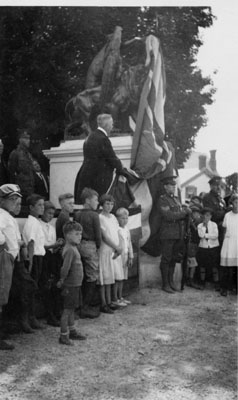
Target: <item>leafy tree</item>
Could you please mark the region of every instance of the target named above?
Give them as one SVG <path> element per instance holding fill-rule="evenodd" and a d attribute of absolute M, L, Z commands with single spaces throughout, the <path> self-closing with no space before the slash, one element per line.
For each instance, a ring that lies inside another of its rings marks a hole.
<path fill-rule="evenodd" d="M 164 54 L 167 79 L 167 99 L 165 112 L 166 118 L 166 138 L 174 144 L 179 165 L 184 162 L 193 146 L 196 135 L 200 128 L 206 124 L 205 105 L 211 104 L 213 91 L 210 78 L 204 78 L 194 64 L 197 52 L 202 43 L 199 37 L 199 27 L 211 27 L 213 17 L 210 9 L 203 7 L 38 7 L 1 7 L 0 26 L 0 107 L 0 136 L 5 138 L 7 153 L 16 145 L 16 128 L 28 125 L 32 131 L 34 151 L 58 145 L 63 138 L 65 121 L 64 109 L 67 102 L 71 97 L 84 89 L 87 70 L 93 58 L 104 45 L 107 35 L 113 32 L 116 25 L 123 26 L 123 41 L 152 33 L 160 38 Z"/>

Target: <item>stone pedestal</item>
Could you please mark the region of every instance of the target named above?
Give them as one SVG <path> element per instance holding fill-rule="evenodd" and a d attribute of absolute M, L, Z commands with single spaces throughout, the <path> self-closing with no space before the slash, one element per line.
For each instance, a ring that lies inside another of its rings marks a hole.
<path fill-rule="evenodd" d="M 74 185 L 77 174 L 83 162 L 83 146 L 84 140 L 70 140 L 61 143 L 59 147 L 54 147 L 49 150 L 45 150 L 44 154 L 50 161 L 50 200 L 54 203 L 57 208 L 59 208 L 58 197 L 60 194 L 68 192 L 74 193 Z M 129 167 L 130 165 L 132 138 L 131 136 L 121 136 L 119 137 L 114 137 L 110 138 L 113 148 L 125 167 Z"/>
<path fill-rule="evenodd" d="M 140 251 L 140 259 L 139 286 L 142 287 L 158 287 L 160 288 L 162 284 L 160 266 L 161 257 L 154 257 L 150 256 L 141 250 Z M 178 286 L 179 287 L 181 281 L 182 275 L 181 264 L 177 263 L 175 267 L 174 281 L 177 287 Z"/>

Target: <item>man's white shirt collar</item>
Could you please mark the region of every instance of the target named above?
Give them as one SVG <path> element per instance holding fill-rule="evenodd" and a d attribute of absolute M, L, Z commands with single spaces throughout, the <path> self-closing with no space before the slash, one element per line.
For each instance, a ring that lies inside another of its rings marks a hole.
<path fill-rule="evenodd" d="M 100 130 L 101 130 L 106 136 L 108 136 L 107 132 L 101 127 L 96 128 Z"/>

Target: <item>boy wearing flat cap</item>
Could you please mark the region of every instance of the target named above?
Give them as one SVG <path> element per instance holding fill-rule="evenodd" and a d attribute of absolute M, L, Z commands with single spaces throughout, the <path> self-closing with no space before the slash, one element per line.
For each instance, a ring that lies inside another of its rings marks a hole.
<path fill-rule="evenodd" d="M 8 303 L 9 294 L 12 282 L 12 277 L 14 265 L 14 261 L 18 255 L 21 238 L 18 225 L 11 213 L 13 214 L 16 206 L 17 201 L 21 195 L 19 186 L 12 184 L 5 184 L 0 187 L 0 350 L 11 350 L 15 347 L 1 339 L 2 317 L 2 307 Z"/>
<path fill-rule="evenodd" d="M 25 129 L 23 129 L 18 131 L 19 144 L 18 144 L 17 148 L 10 153 L 8 164 L 9 174 L 11 183 L 19 184 L 23 198 L 23 205 L 25 202 L 26 198 L 34 192 L 34 176 L 33 159 L 31 154 L 29 150 L 30 144 L 30 137 L 29 132 Z"/>
<path fill-rule="evenodd" d="M 174 284 L 173 278 L 176 260 L 178 254 L 181 246 L 181 240 L 183 240 L 183 231 L 182 222 L 185 218 L 191 212 L 189 208 L 183 209 L 178 198 L 174 196 L 176 183 L 175 177 L 164 178 L 162 182 L 164 186 L 165 194 L 160 196 L 158 205 L 161 215 L 160 235 L 161 247 L 161 262 L 160 266 L 162 279 L 162 290 L 168 293 L 173 294 L 177 289 Z"/>

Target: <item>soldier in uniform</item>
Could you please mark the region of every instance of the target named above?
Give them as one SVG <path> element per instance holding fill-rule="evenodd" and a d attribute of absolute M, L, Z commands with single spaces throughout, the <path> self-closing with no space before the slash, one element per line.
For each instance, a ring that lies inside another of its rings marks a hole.
<path fill-rule="evenodd" d="M 221 246 L 223 238 L 223 233 L 222 224 L 226 211 L 226 204 L 224 200 L 222 198 L 220 194 L 221 190 L 221 184 L 222 178 L 219 176 L 214 176 L 209 180 L 210 188 L 210 192 L 204 195 L 203 200 L 203 205 L 205 208 L 209 208 L 213 211 L 212 217 L 212 221 L 216 223 L 218 225 L 219 235 L 219 242 Z"/>
<path fill-rule="evenodd" d="M 176 182 L 173 177 L 166 178 L 161 182 L 164 184 L 165 194 L 161 195 L 159 199 L 159 208 L 161 215 L 160 235 L 161 247 L 161 262 L 160 266 L 162 279 L 162 290 L 172 294 L 176 291 L 180 291 L 175 287 L 173 278 L 176 260 L 181 247 L 181 243 L 184 234 L 183 223 L 187 215 L 192 211 L 188 208 L 182 209 L 182 206 L 178 198 L 174 195 L 175 191 Z"/>
<path fill-rule="evenodd" d="M 221 249 L 222 244 L 223 240 L 224 232 L 222 225 L 223 221 L 226 211 L 226 205 L 225 200 L 223 200 L 220 194 L 221 192 L 221 184 L 222 178 L 219 176 L 214 176 L 209 180 L 210 188 L 210 192 L 204 195 L 203 200 L 203 207 L 212 209 L 212 221 L 216 223 L 218 227 L 218 232 L 219 236 L 218 237 L 220 248 Z M 221 267 L 219 269 L 219 277 L 215 278 L 217 282 L 217 280 L 222 281 Z M 215 290 L 219 292 L 220 285 L 218 281 L 215 286 Z M 220 264 L 220 260 L 218 260 L 218 265 Z"/>
<path fill-rule="evenodd" d="M 26 198 L 34 192 L 34 178 L 33 159 L 31 154 L 29 150 L 30 142 L 30 136 L 27 130 L 23 129 L 24 130 L 20 130 L 19 137 L 19 143 L 16 149 L 11 152 L 9 158 L 8 165 L 10 181 L 12 183 L 18 184 L 21 190 L 23 198 L 23 203 L 25 203 Z"/>

